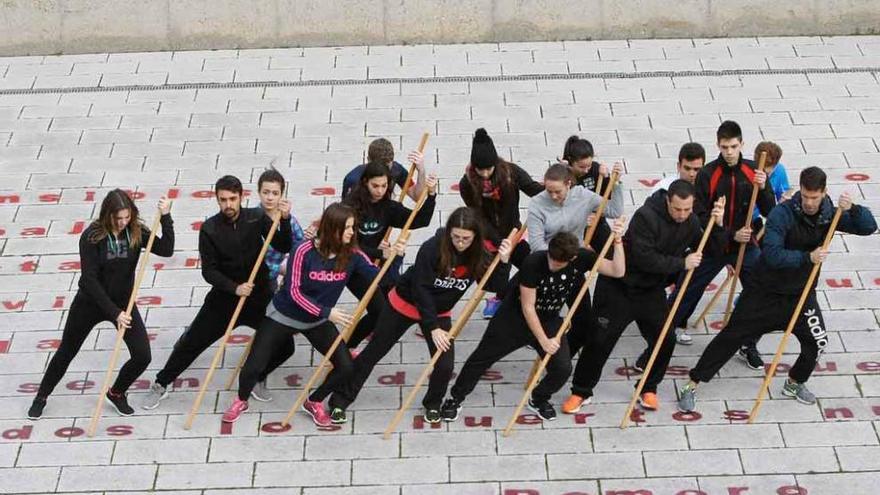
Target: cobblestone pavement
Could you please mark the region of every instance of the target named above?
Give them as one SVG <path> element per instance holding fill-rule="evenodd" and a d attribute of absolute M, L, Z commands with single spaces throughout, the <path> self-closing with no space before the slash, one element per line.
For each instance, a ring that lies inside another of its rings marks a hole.
<path fill-rule="evenodd" d="M 810 384 L 820 401 L 812 407 L 782 397 L 776 380 L 756 425 L 743 422 L 762 378 L 736 359 L 723 368 L 721 377 L 701 389 L 700 415 L 675 412 L 675 389 L 719 326 L 718 313 L 694 332 L 695 345 L 678 347 L 660 394 L 661 410 L 637 415 L 634 427 L 617 429 L 636 378 L 629 368 L 644 343 L 631 328 L 614 352 L 592 406 L 543 426 L 526 413 L 508 439 L 499 434 L 519 398 L 533 354 L 524 349 L 497 365 L 472 395 L 458 423 L 429 428 L 414 408 L 390 441 L 380 435 L 428 357 L 412 330 L 376 370 L 345 426 L 317 429 L 300 413 L 286 432 L 278 425 L 317 360 L 307 343 L 270 381 L 276 400 L 256 404 L 232 427 L 222 427 L 218 417 L 233 396 L 222 388 L 251 331 L 239 328 L 191 431 L 182 425 L 212 356 L 207 352 L 184 374 L 160 409 L 122 419 L 106 409 L 94 439 L 83 434 L 112 348 L 113 328 L 105 323 L 93 331 L 37 423 L 24 417 L 45 366 L 57 342 L 78 277 L 77 238 L 105 191 L 116 186 L 135 191 L 150 222 L 157 197 L 172 196 L 178 239 L 175 257 L 151 262 L 139 301 L 152 337 L 153 362 L 131 396 L 135 405 L 208 290 L 197 267 L 197 227 L 216 208 L 210 187 L 220 174 L 235 173 L 252 189 L 258 173 L 273 160 L 290 181 L 295 215 L 310 220 L 337 196 L 344 172 L 362 160 L 367 143 L 379 135 L 391 139 L 402 158 L 429 131 L 428 162 L 442 179 L 435 227 L 461 202 L 454 188 L 468 158 L 472 132 L 486 126 L 502 154 L 537 176 L 561 153 L 564 140 L 575 132 L 591 140 L 601 161 L 624 160 L 627 210 L 632 211 L 659 178 L 672 172 L 680 143 L 700 140 L 713 155 L 715 127 L 725 118 L 743 124 L 747 151 L 764 138 L 780 143 L 792 183 L 802 168 L 818 164 L 828 171 L 832 195 L 849 190 L 859 202 L 880 211 L 880 36 L 617 41 L 247 50 L 0 58 L 0 407 L 0 493 L 347 494 L 711 494 L 874 494 L 880 481 L 880 341 L 876 336 L 880 317 L 879 237 L 837 236 L 821 278 L 819 299 L 830 331 L 830 344 Z M 465 359 L 486 325 L 477 316 L 466 327 L 457 355 Z M 779 334 L 762 339 L 760 349 L 768 361 L 779 340 Z M 414 234 L 408 258 L 433 228 Z M 792 341 L 782 363 L 791 363 L 798 342 Z"/>

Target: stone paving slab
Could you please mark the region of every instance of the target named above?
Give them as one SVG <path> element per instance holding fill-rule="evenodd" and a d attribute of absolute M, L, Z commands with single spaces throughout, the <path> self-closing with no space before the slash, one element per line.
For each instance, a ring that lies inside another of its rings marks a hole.
<path fill-rule="evenodd" d="M 154 202 L 163 194 L 173 199 L 177 249 L 173 258 L 151 261 L 138 301 L 151 337 L 153 361 L 130 394 L 136 406 L 209 289 L 200 274 L 197 246 L 198 226 L 216 210 L 211 187 L 220 174 L 237 174 L 253 197 L 258 174 L 272 162 L 290 181 L 294 215 L 308 223 L 338 196 L 344 173 L 364 160 L 367 143 L 380 136 L 392 141 L 400 159 L 429 131 L 426 162 L 441 180 L 437 211 L 430 227 L 413 233 L 408 258 L 460 202 L 457 187 L 476 127 L 487 127 L 500 153 L 539 178 L 572 133 L 590 139 L 601 162 L 623 161 L 626 211 L 631 214 L 661 177 L 673 174 L 679 145 L 696 139 L 714 156 L 714 131 L 723 119 L 736 119 L 744 128 L 746 156 L 761 139 L 779 143 L 792 184 L 802 168 L 815 164 L 827 168 L 830 194 L 850 191 L 858 202 L 880 212 L 880 36 L 605 41 L 237 50 L 0 58 L 0 398 L 0 490 L 4 493 L 163 493 L 179 495 L 330 494 L 575 494 L 872 494 L 880 477 L 880 348 L 875 333 L 880 327 L 880 273 L 872 256 L 880 250 L 878 237 L 836 236 L 818 287 L 830 343 L 810 382 L 819 404 L 807 407 L 780 395 L 781 372 L 754 426 L 744 424 L 762 376 L 733 359 L 700 394 L 700 413 L 682 414 L 674 409 L 675 391 L 722 322 L 722 308 L 715 308 L 693 332 L 695 345 L 678 347 L 660 391 L 661 411 L 637 412 L 629 429 L 617 428 L 638 376 L 631 367 L 645 344 L 634 328 L 628 329 L 606 367 L 593 404 L 544 425 L 532 414 L 521 414 L 510 437 L 502 436 L 535 353 L 522 349 L 493 367 L 470 397 L 457 423 L 428 426 L 413 408 L 388 441 L 380 436 L 429 357 L 417 330 L 408 332 L 374 371 L 345 425 L 319 429 L 300 413 L 287 431 L 279 423 L 320 358 L 302 338 L 296 354 L 268 380 L 276 400 L 253 405 L 234 426 L 222 426 L 219 417 L 234 395 L 222 387 L 254 331 L 240 327 L 227 351 L 191 430 L 183 430 L 184 420 L 212 357 L 208 351 L 181 377 L 160 409 L 122 418 L 106 410 L 93 439 L 84 434 L 112 347 L 113 329 L 108 323 L 96 327 L 49 402 L 44 418 L 32 424 L 24 415 L 60 335 L 78 279 L 77 239 L 109 189 L 123 187 L 138 199 L 149 222 Z M 487 323 L 477 316 L 466 325 L 457 345 L 458 367 L 475 346 Z M 778 333 L 763 338 L 758 348 L 768 361 L 780 340 Z M 782 359 L 781 373 L 795 360 L 798 342 L 791 342 Z M 356 299 L 345 293 L 341 303 L 351 308 Z"/>

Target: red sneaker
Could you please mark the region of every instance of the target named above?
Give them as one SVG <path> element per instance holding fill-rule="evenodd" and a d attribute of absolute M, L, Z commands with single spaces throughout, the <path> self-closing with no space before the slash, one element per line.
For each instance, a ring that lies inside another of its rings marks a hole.
<path fill-rule="evenodd" d="M 241 414 L 247 410 L 249 406 L 247 401 L 243 401 L 236 397 L 233 402 L 231 406 L 226 410 L 222 417 L 222 422 L 227 423 L 232 423 L 236 421 L 241 415 Z"/>
<path fill-rule="evenodd" d="M 311 416 L 316 426 L 330 426 L 332 423 L 329 416 L 326 411 L 322 402 L 312 401 L 306 400 L 301 408 Z"/>

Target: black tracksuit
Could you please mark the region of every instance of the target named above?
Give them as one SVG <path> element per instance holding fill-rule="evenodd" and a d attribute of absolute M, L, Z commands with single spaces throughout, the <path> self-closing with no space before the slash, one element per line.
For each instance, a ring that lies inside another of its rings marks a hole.
<path fill-rule="evenodd" d="M 705 252 L 704 260 L 696 270 L 679 306 L 673 323 L 676 327 L 685 328 L 688 320 L 696 308 L 706 288 L 711 281 L 726 265 L 735 263 L 740 244 L 734 240 L 735 232 L 748 224 L 751 225 L 751 218 L 747 218 L 748 207 L 753 189 L 753 176 L 758 166 L 752 161 L 741 158 L 736 166 L 729 166 L 721 155 L 704 166 L 697 175 L 695 186 L 696 190 L 694 211 L 699 218 L 701 225 L 707 225 L 714 204 L 721 196 L 726 197 L 723 226 L 712 227 L 717 231 L 718 241 Z M 745 255 L 740 279 L 745 285 L 751 273 L 759 251 L 754 232 Z M 775 196 L 768 180 L 766 186 L 757 193 L 756 206 L 763 216 L 767 216 L 775 205 Z M 667 298 L 670 305 L 677 295 L 677 290 Z M 683 274 L 678 281 L 682 281 Z"/>
<path fill-rule="evenodd" d="M 140 244 L 135 252 L 130 249 L 130 228 L 115 238 L 112 233 L 97 243 L 88 240 L 96 230 L 93 224 L 82 233 L 79 242 L 81 274 L 78 284 L 79 288 L 69 310 L 60 345 L 50 361 L 37 393 L 38 397 L 47 398 L 61 379 L 92 329 L 98 322 L 109 321 L 115 325 L 117 317 L 125 310 L 133 289 L 135 273 L 142 248 L 146 247 L 150 233 L 148 228 L 142 226 Z M 151 360 L 150 344 L 142 318 L 135 305 L 131 314 L 131 326 L 126 330 L 123 338 L 129 350 L 131 357 L 121 368 L 111 391 L 116 394 L 125 393 L 130 386 L 147 367 Z M 159 256 L 168 257 L 173 256 L 174 244 L 173 222 L 169 213 L 161 217 L 162 236 L 156 237 L 151 251 Z"/>
<path fill-rule="evenodd" d="M 364 210 L 358 209 L 358 245 L 371 259 L 377 260 L 380 266 L 385 261 L 379 246 L 387 230 L 391 228 L 402 228 L 413 210 L 392 199 L 385 198 Z M 355 348 L 375 329 L 377 321 L 386 301 L 385 296 L 400 276 L 400 270 L 404 256 L 398 256 L 392 264 L 368 305 L 366 313 L 358 323 L 348 342 L 349 348 Z M 434 213 L 436 201 L 435 195 L 429 195 L 421 209 L 417 213 L 411 226 L 414 229 L 429 226 Z M 352 294 L 359 299 L 363 297 L 372 282 L 372 278 L 366 278 L 355 272 L 348 282 L 347 287 Z"/>
<path fill-rule="evenodd" d="M 522 225 L 519 206 L 520 191 L 532 198 L 544 190 L 543 184 L 533 180 L 529 173 L 515 164 L 507 163 L 496 167 L 496 171 L 488 181 L 477 176 L 477 186 L 472 185 L 466 172 L 459 181 L 459 193 L 466 206 L 473 208 L 482 214 L 487 251 L 494 254 L 503 239 L 507 237 L 513 229 L 519 229 Z M 493 283 L 487 285 L 486 290 L 502 296 L 510 276 L 510 265 L 518 266 L 530 251 L 528 243 L 523 238 L 514 248 L 509 265 L 498 266 L 499 276 L 493 278 Z M 508 166 L 511 184 L 508 188 L 498 183 L 498 169 L 502 166 Z M 507 194 L 508 189 L 514 194 Z"/>
<path fill-rule="evenodd" d="M 627 252 L 625 276 L 620 280 L 599 276 L 594 297 L 593 313 L 598 323 L 596 341 L 591 345 L 586 345 L 579 362 L 588 368 L 573 381 L 573 392 L 583 397 L 590 397 L 601 376 L 602 369 L 625 328 L 632 322 L 636 322 L 642 335 L 651 347 L 655 345 L 668 313 L 665 288 L 685 267 L 685 257 L 689 250 L 698 247 L 702 232 L 699 219 L 693 214 L 680 224 L 668 214 L 667 191 L 661 190 L 655 193 L 635 212 L 623 241 Z M 669 331 L 645 385 L 644 392 L 655 392 L 664 375 L 675 346 L 675 332 Z M 710 240 L 720 242 L 719 235 L 714 234 Z"/>
<path fill-rule="evenodd" d="M 448 331 L 451 327 L 450 312 L 474 280 L 474 274 L 470 273 L 457 257 L 453 261 L 453 271 L 441 275 L 437 274 L 437 267 L 440 257 L 439 251 L 441 239 L 446 236 L 445 229 L 439 229 L 434 237 L 424 242 L 419 250 L 414 263 L 400 278 L 381 314 L 372 338 L 355 360 L 355 369 L 352 379 L 335 390 L 329 402 L 330 407 L 347 408 L 355 399 L 377 363 L 387 354 L 409 327 L 418 323 L 431 355 L 437 352 L 430 333 L 438 328 Z M 432 371 L 427 392 L 423 400 L 426 409 L 439 409 L 452 375 L 454 364 L 454 342 L 448 351 L 442 353 Z M 498 273 L 497 268 L 492 277 Z"/>
<path fill-rule="evenodd" d="M 826 196 L 817 215 L 806 215 L 802 210 L 800 193 L 796 193 L 791 200 L 785 201 L 773 209 L 767 220 L 762 252 L 750 283 L 746 285 L 728 324 L 709 344 L 697 364 L 690 372 L 690 378 L 696 382 L 708 382 L 732 356 L 741 345 L 766 333 L 786 328 L 809 276 L 813 265 L 810 259 L 810 252 L 821 246 L 828 232 L 834 213 L 832 201 Z M 817 276 L 792 331 L 800 343 L 800 354 L 789 372 L 789 377 L 800 384 L 807 381 L 815 367 L 817 358 L 827 344 L 827 335 L 821 311 L 816 298 L 815 287 L 819 277 Z M 836 231 L 868 236 L 877 230 L 877 224 L 869 209 L 855 204 L 849 211 L 842 212 Z"/>
<path fill-rule="evenodd" d="M 536 289 L 535 309 L 545 334 L 552 339 L 559 330 L 563 319 L 560 315 L 560 310 L 579 288 L 583 282 L 584 274 L 591 269 L 596 260 L 596 254 L 582 248 L 575 259 L 564 268 L 555 272 L 550 271 L 547 251 L 542 250 L 532 253 L 524 260 L 520 269 L 511 282 L 514 289 L 508 290 L 497 313 L 490 321 L 486 331 L 477 347 L 468 358 L 450 392 L 453 399 L 461 403 L 473 390 L 484 372 L 495 363 L 520 348 L 530 344 L 542 358 L 545 354 L 528 325 L 523 312 L 520 294 L 520 287 Z M 547 402 L 554 393 L 564 386 L 571 373 L 571 357 L 567 340 L 562 338 L 557 352 L 548 360 L 547 373 L 532 391 L 532 398 L 535 403 Z"/>
<path fill-rule="evenodd" d="M 260 208 L 242 208 L 236 221 L 230 221 L 221 211 L 204 222 L 199 232 L 199 250 L 203 277 L 212 286 L 200 310 L 190 325 L 177 341 L 164 367 L 157 375 L 156 382 L 166 388 L 206 349 L 224 334 L 239 299 L 235 292 L 238 285 L 246 282 L 256 262 L 264 241 L 272 227 L 272 219 Z M 263 318 L 272 295 L 266 263 L 260 263 L 252 292 L 247 298 L 236 325 L 245 325 L 256 329 Z M 286 253 L 291 249 L 292 237 L 290 223 L 281 220 L 279 230 L 273 237 L 271 245 L 275 250 Z"/>

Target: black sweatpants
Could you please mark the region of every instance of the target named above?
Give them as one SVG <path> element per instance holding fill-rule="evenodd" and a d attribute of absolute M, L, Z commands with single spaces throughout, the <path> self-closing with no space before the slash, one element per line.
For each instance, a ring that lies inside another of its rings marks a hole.
<path fill-rule="evenodd" d="M 394 282 L 398 279 L 402 258 L 396 257 L 367 306 L 366 312 L 358 322 L 348 341 L 348 347 L 353 350 L 368 336 L 376 330 L 377 322 L 387 300 L 386 294 L 393 286 Z M 352 273 L 346 285 L 349 291 L 359 300 L 365 295 L 373 280 L 357 273 Z"/>
<path fill-rule="evenodd" d="M 240 297 L 212 290 L 207 295 L 204 303 L 189 327 L 181 336 L 175 344 L 172 352 L 162 370 L 157 374 L 156 382 L 165 387 L 173 383 L 176 378 L 188 368 L 197 357 L 215 342 L 223 336 Z M 247 326 L 257 329 L 265 316 L 267 306 L 272 296 L 267 287 L 265 291 L 253 292 L 246 300 L 243 308 L 237 320 L 236 326 Z"/>
<path fill-rule="evenodd" d="M 708 382 L 724 365 L 744 343 L 757 339 L 764 334 L 785 329 L 792 315 L 800 295 L 790 295 L 774 294 L 753 286 L 749 286 L 744 289 L 727 326 L 718 333 L 708 345 L 697 364 L 690 372 L 690 378 L 696 382 Z M 808 295 L 800 315 L 794 326 L 793 333 L 798 340 L 801 348 L 799 356 L 789 372 L 789 378 L 801 384 L 808 380 L 815 367 L 819 355 L 828 342 L 823 318 L 814 290 Z"/>
<path fill-rule="evenodd" d="M 318 352 L 325 354 L 339 335 L 336 327 L 332 322 L 326 321 L 308 330 L 300 330 L 289 327 L 265 316 L 257 332 L 251 352 L 241 370 L 238 395 L 240 400 L 247 400 L 256 383 L 272 372 L 294 354 L 294 334 L 301 332 Z M 337 384 L 350 379 L 353 369 L 350 351 L 343 340 L 330 358 L 333 368 L 322 385 L 313 391 L 309 397 L 309 401 L 322 401 Z"/>
<path fill-rule="evenodd" d="M 583 368 L 573 382 L 573 390 L 583 397 L 590 397 L 601 376 L 602 370 L 620 337 L 628 325 L 635 320 L 640 332 L 652 349 L 656 343 L 660 332 L 667 316 L 666 295 L 662 287 L 645 290 L 636 290 L 628 288 L 622 281 L 601 276 L 597 283 L 593 309 L 596 321 L 595 345 L 587 346 L 581 354 L 578 366 Z M 675 332 L 671 328 L 667 333 L 666 337 L 644 387 L 643 392 L 656 392 L 658 386 L 664 376 L 675 347 Z"/>
<path fill-rule="evenodd" d="M 462 402 L 471 393 L 486 370 L 494 364 L 516 350 L 530 344 L 542 359 L 545 353 L 530 330 L 519 308 L 506 309 L 502 307 L 490 322 L 485 333 L 474 352 L 468 357 L 450 392 L 453 399 Z M 558 351 L 549 358 L 546 374 L 532 391 L 532 400 L 538 403 L 549 401 L 553 394 L 563 387 L 571 374 L 571 358 L 567 340 L 562 338 Z M 540 321 L 548 337 L 556 336 L 563 319 L 557 316 L 552 318 Z"/>
<path fill-rule="evenodd" d="M 575 366 L 572 381 L 572 393 L 582 396 L 591 391 L 582 389 L 577 383 L 583 383 L 589 373 L 590 366 L 583 357 L 586 349 L 595 347 L 601 344 L 597 330 L 597 322 L 591 306 L 590 292 L 587 292 L 572 319 L 572 327 L 566 335 L 572 361 L 579 351 L 583 354 Z M 570 308 L 585 280 L 584 278 L 581 283 L 569 296 L 566 302 Z"/>
<path fill-rule="evenodd" d="M 72 360 L 78 353 L 87 337 L 96 324 L 106 320 L 115 325 L 117 323 L 104 317 L 98 306 L 78 294 L 72 302 L 63 332 L 60 345 L 50 361 L 37 393 L 38 397 L 47 398 L 66 372 Z M 147 368 L 151 360 L 151 353 L 149 339 L 141 315 L 135 305 L 131 315 L 131 326 L 125 332 L 123 338 L 131 357 L 121 368 L 111 389 L 115 393 L 125 393 L 130 386 Z"/>
<path fill-rule="evenodd" d="M 337 407 L 345 409 L 354 401 L 378 362 L 390 351 L 408 329 L 419 322 L 403 315 L 393 308 L 390 304 L 386 304 L 380 316 L 376 330 L 368 344 L 354 361 L 354 372 L 351 380 L 342 383 L 334 390 L 329 402 L 330 407 Z M 454 342 L 449 350 L 441 354 L 430 376 L 428 388 L 422 402 L 425 409 L 439 409 L 441 405 L 454 369 Z M 424 337 L 431 357 L 437 350 L 429 332 Z M 448 331 L 451 327 L 451 320 L 447 317 L 440 317 L 437 322 L 440 328 Z"/>

